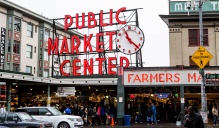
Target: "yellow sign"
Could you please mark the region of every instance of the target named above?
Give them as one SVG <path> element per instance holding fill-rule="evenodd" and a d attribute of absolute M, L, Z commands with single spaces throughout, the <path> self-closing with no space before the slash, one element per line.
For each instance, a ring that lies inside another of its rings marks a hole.
<path fill-rule="evenodd" d="M 197 65 L 198 66 L 200 67 L 198 68 L 202 68 L 200 69 L 204 68 L 207 63 L 211 60 L 213 56 L 202 46 L 201 45 L 193 55 L 191 58 Z"/>

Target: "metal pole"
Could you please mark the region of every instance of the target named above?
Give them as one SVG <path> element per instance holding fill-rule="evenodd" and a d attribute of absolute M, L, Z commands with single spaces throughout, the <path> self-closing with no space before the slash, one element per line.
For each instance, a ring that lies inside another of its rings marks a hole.
<path fill-rule="evenodd" d="M 202 109 L 201 107 L 201 112 L 204 112 L 205 113 L 207 109 L 207 104 L 205 90 L 205 81 L 204 72 L 204 68 L 202 69 L 200 69 L 201 79 L 202 77 L 201 82 L 201 103 Z M 202 14 L 202 7 L 203 3 L 202 0 L 200 0 L 199 3 L 199 22 L 200 38 L 200 46 L 203 46 L 203 26 L 202 19 L 203 21 Z M 205 128 L 207 128 L 207 124 L 205 124 Z"/>

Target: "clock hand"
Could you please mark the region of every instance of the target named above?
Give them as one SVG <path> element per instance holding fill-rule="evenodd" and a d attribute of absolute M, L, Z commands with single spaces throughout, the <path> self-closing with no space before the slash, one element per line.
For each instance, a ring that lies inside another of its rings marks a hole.
<path fill-rule="evenodd" d="M 128 31 L 125 31 L 126 37 L 126 38 L 131 44 L 135 45 L 136 48 L 139 48 L 139 46 L 132 41 L 127 32 Z"/>

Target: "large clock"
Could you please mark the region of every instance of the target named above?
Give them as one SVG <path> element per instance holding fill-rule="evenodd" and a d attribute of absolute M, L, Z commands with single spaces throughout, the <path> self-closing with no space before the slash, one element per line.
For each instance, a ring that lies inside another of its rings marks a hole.
<path fill-rule="evenodd" d="M 138 27 L 133 25 L 130 25 L 126 26 L 119 30 L 119 32 L 117 34 L 116 41 L 116 45 L 119 50 L 123 53 L 129 55 L 133 54 L 139 51 L 142 47 L 144 43 L 144 36 L 143 31 Z"/>

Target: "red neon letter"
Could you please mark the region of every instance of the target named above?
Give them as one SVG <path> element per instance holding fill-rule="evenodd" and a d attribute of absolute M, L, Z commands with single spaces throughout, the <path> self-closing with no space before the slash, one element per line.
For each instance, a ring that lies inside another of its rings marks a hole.
<path fill-rule="evenodd" d="M 68 54 L 69 54 L 68 44 L 67 41 L 66 36 L 64 36 L 63 39 L 61 48 L 60 53 L 61 54 L 65 53 Z"/>
<path fill-rule="evenodd" d="M 104 51 L 103 46 L 104 48 L 104 42 L 100 42 L 100 38 L 102 37 L 103 39 L 102 35 L 103 37 L 104 33 L 97 33 L 96 36 L 96 52 L 103 52 Z"/>
<path fill-rule="evenodd" d="M 126 21 L 121 21 L 119 18 L 120 11 L 121 12 L 126 10 L 126 8 L 124 7 L 122 8 L 120 8 L 116 13 L 116 17 L 115 15 L 116 21 L 120 24 L 126 24 Z"/>
<path fill-rule="evenodd" d="M 100 10 L 100 14 L 99 25 L 102 26 L 107 26 L 108 24 L 107 23 L 103 23 L 103 10 Z"/>
<path fill-rule="evenodd" d="M 79 37 L 77 36 L 72 36 L 71 41 L 71 52 L 72 56 L 75 52 L 74 52 L 75 50 L 78 55 L 79 53 L 79 47 L 81 42 L 80 41 Z M 76 43 L 76 47 L 75 45 Z"/>
<path fill-rule="evenodd" d="M 77 63 L 80 62 L 80 59 L 77 59 L 73 60 L 73 76 L 79 76 L 80 74 L 79 72 L 78 74 L 78 70 L 80 70 L 80 66 L 77 66 Z"/>
<path fill-rule="evenodd" d="M 109 57 L 108 60 L 108 74 L 112 75 L 117 73 L 114 71 L 112 71 L 112 68 L 116 68 L 116 64 L 112 64 L 114 63 L 111 61 L 116 61 L 116 57 Z"/>
<path fill-rule="evenodd" d="M 89 34 L 91 35 L 87 38 L 85 34 L 84 37 L 84 53 L 87 53 L 87 47 L 89 47 L 89 52 L 93 52 L 92 47 L 90 43 L 91 37 L 92 39 L 93 34 Z M 87 40 L 86 41 L 86 39 L 87 39 Z"/>
<path fill-rule="evenodd" d="M 93 60 L 91 57 L 90 61 L 90 65 L 89 65 L 87 60 L 85 58 L 84 61 L 84 75 L 87 75 L 87 68 L 90 75 L 93 75 Z"/>
<path fill-rule="evenodd" d="M 82 22 L 81 20 L 82 24 L 83 25 L 79 26 L 79 17 L 77 13 L 76 15 L 76 26 L 79 30 L 80 29 L 84 28 L 85 20 L 85 13 L 82 13 Z"/>
<path fill-rule="evenodd" d="M 69 15 L 65 15 L 64 24 L 64 30 L 67 30 L 73 23 L 73 18 Z M 70 22 L 68 24 L 68 20 L 69 18 Z"/>
<path fill-rule="evenodd" d="M 89 12 L 88 15 L 88 28 L 95 28 L 93 27 L 97 26 L 97 22 L 95 18 L 95 14 L 93 12 Z M 93 25 L 91 25 L 91 23 L 93 20 Z"/>
<path fill-rule="evenodd" d="M 109 35 L 109 50 L 112 51 L 113 41 L 113 35 L 117 34 L 116 33 L 115 31 L 113 32 L 106 32 L 106 35 Z"/>
<path fill-rule="evenodd" d="M 135 74 L 128 74 L 128 83 L 130 83 L 132 78 L 130 77 L 134 75 Z"/>
<path fill-rule="evenodd" d="M 51 55 L 51 51 L 52 49 L 52 54 L 53 54 L 57 55 L 58 53 L 58 39 L 56 36 L 54 43 L 54 44 L 53 46 L 52 40 L 50 37 L 48 40 L 48 55 Z"/>
<path fill-rule="evenodd" d="M 113 12 L 112 14 L 113 10 L 114 9 L 110 9 L 110 17 L 109 18 L 110 22 L 110 26 L 112 26 L 113 22 Z"/>
<path fill-rule="evenodd" d="M 122 67 L 126 67 L 124 68 L 129 67 L 129 61 L 126 57 L 122 57 L 121 55 L 120 60 L 120 66 Z M 125 62 L 125 66 L 122 65 L 124 65 L 123 60 L 125 60 L 126 64 Z"/>
<path fill-rule="evenodd" d="M 60 68 L 60 73 L 64 76 L 70 76 L 70 73 L 66 73 L 63 69 L 63 68 L 66 63 L 70 63 L 70 60 L 65 60 L 61 63 Z"/>
<path fill-rule="evenodd" d="M 98 69 L 99 75 L 102 75 L 102 64 L 104 60 L 107 60 L 104 58 L 96 58 L 96 61 L 99 61 L 99 64 Z"/>

